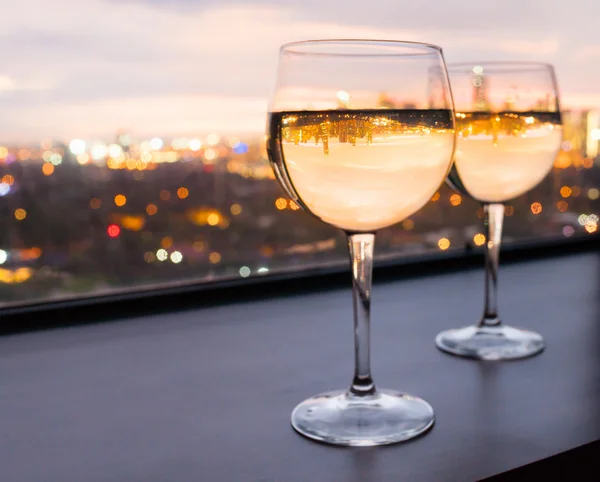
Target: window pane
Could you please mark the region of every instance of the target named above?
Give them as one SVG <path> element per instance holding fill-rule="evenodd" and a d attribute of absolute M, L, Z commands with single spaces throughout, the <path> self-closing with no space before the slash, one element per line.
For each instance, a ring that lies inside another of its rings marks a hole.
<path fill-rule="evenodd" d="M 347 263 L 344 235 L 306 215 L 279 189 L 267 160 L 262 137 L 279 44 L 308 37 L 398 38 L 442 44 L 449 63 L 481 57 L 525 59 L 533 56 L 556 64 L 564 104 L 565 139 L 551 174 L 537 188 L 506 205 L 505 242 L 594 235 L 598 229 L 600 193 L 598 50 L 594 45 L 595 19 L 591 14 L 566 23 L 576 5 L 555 5 L 545 12 L 544 31 L 529 28 L 539 17 L 530 4 L 509 0 L 494 16 L 478 2 L 440 5 L 424 16 L 419 2 L 409 5 L 375 1 L 369 10 L 357 2 L 344 2 L 344 9 L 321 2 L 208 2 L 144 0 L 117 1 L 25 0 L 4 5 L 0 50 L 0 211 L 4 225 L 0 233 L 0 306 L 101 294 L 187 282 L 212 282 Z M 443 186 L 425 208 L 402 223 L 378 233 L 377 255 L 380 259 L 476 248 L 485 243 L 479 205 Z M 556 37 L 570 39 L 560 49 Z M 587 2 L 575 0 L 582 11 Z"/>

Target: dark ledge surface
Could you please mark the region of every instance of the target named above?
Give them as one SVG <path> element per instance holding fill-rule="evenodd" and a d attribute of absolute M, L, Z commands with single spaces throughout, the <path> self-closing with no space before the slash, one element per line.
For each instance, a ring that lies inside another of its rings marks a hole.
<path fill-rule="evenodd" d="M 294 433 L 289 424 L 290 411 L 302 398 L 330 389 L 343 388 L 349 383 L 352 370 L 351 292 L 348 288 L 212 306 L 36 332 L 0 337 L 0 481 L 5 482 L 118 482 L 257 481 L 265 482 L 474 481 L 513 469 L 600 439 L 600 253 L 590 252 L 502 266 L 500 273 L 500 309 L 504 322 L 542 332 L 549 348 L 539 356 L 518 362 L 484 363 L 458 359 L 437 351 L 432 341 L 439 330 L 473 323 L 481 311 L 483 274 L 479 269 L 380 283 L 374 286 L 372 348 L 375 380 L 379 386 L 403 390 L 424 397 L 436 409 L 437 423 L 427 435 L 411 442 L 382 448 L 340 449 L 311 442 Z M 43 311 L 30 316 L 44 317 Z"/>

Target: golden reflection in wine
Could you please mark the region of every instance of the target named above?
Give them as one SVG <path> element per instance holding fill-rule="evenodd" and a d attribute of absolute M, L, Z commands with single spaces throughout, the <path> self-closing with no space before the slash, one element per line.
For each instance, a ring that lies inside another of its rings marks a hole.
<path fill-rule="evenodd" d="M 377 230 L 405 219 L 426 204 L 436 192 L 449 169 L 454 143 L 453 114 L 447 110 L 407 110 L 381 109 L 356 111 L 347 110 L 274 113 L 270 114 L 269 157 L 280 182 L 293 200 L 323 221 L 346 230 L 364 232 Z"/>
<path fill-rule="evenodd" d="M 562 129 L 560 112 L 504 112 L 498 113 L 484 112 L 456 113 L 457 142 L 455 156 L 455 167 L 449 177 L 450 183 L 456 188 L 483 202 L 502 202 L 521 195 L 536 186 L 549 172 L 559 151 L 562 139 Z"/>

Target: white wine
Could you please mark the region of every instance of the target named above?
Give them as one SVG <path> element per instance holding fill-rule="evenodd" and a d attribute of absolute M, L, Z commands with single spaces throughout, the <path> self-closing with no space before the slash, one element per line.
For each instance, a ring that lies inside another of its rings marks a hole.
<path fill-rule="evenodd" d="M 457 137 L 453 168 L 448 178 L 449 184 L 479 201 L 492 203 L 506 201 L 527 192 L 541 182 L 551 169 L 562 142 L 562 130 L 560 112 L 504 112 L 498 113 L 482 112 L 456 113 L 456 123 Z"/>
<path fill-rule="evenodd" d="M 452 113 L 448 110 L 385 110 L 345 110 L 286 112 L 270 114 L 268 149 L 270 161 L 280 182 L 289 195 L 305 209 L 323 221 L 350 232 L 371 232 L 403 220 L 424 206 L 438 188 L 448 173 L 454 147 L 454 126 Z"/>

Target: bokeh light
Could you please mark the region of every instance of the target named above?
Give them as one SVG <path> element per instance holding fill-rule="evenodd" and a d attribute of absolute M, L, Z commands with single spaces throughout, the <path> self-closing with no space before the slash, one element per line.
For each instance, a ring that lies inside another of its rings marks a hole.
<path fill-rule="evenodd" d="M 474 235 L 473 240 L 474 244 L 478 246 L 482 246 L 485 243 L 486 239 L 485 235 L 481 233 L 478 233 Z"/>
<path fill-rule="evenodd" d="M 124 195 L 120 194 L 119 194 L 115 196 L 114 201 L 116 206 L 121 207 L 125 205 L 127 201 L 126 197 Z"/>
<path fill-rule="evenodd" d="M 442 238 L 437 242 L 439 249 L 443 251 L 448 249 L 450 247 L 451 243 L 449 239 L 447 238 Z"/>
<path fill-rule="evenodd" d="M 23 220 L 27 217 L 27 213 L 25 209 L 21 208 L 19 208 L 14 211 L 14 216 L 17 220 L 21 221 Z"/>

